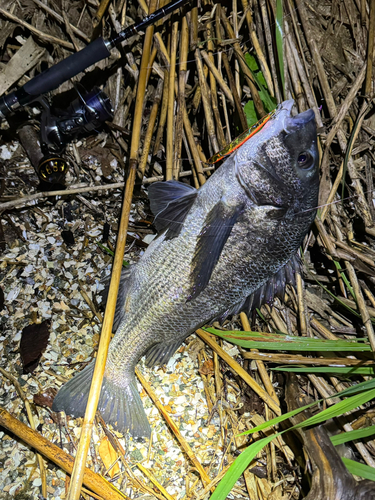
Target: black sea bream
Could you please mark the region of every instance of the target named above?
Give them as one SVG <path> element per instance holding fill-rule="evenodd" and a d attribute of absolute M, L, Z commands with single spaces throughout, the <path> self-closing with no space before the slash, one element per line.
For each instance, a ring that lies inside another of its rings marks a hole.
<path fill-rule="evenodd" d="M 114 425 L 120 431 L 129 430 L 133 436 L 150 436 L 150 427 L 137 390 L 134 369 L 139 359 L 144 355 L 149 366 L 166 363 L 185 338 L 201 325 L 268 300 L 284 289 L 285 283 L 291 280 L 297 252 L 314 218 L 317 204 L 319 179 L 316 125 L 313 110 L 308 110 L 292 118 L 291 111 L 294 101 L 287 101 L 279 106 L 275 114 L 263 128 L 233 153 L 198 191 L 185 183 L 172 181 L 156 183 L 148 188 L 151 207 L 159 234 L 138 262 L 125 273 L 120 286 L 115 321 L 116 334 L 110 345 L 101 394 L 98 408 L 106 422 Z M 73 377 L 59 392 L 52 409 L 76 416 L 84 416 L 93 369 L 92 365 Z"/>

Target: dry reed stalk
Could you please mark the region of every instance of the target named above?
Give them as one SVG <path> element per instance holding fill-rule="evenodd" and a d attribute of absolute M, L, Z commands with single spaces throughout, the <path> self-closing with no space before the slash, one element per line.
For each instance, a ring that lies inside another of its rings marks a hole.
<path fill-rule="evenodd" d="M 166 181 L 173 179 L 173 162 L 174 156 L 173 151 L 173 147 L 175 135 L 174 133 L 175 107 L 175 88 L 176 66 L 178 39 L 178 21 L 175 21 L 172 26 L 170 60 L 169 81 L 168 102 L 167 125 L 166 154 Z"/>
<path fill-rule="evenodd" d="M 267 10 L 266 0 L 260 0 L 260 4 L 264 29 L 265 36 L 267 47 L 268 57 L 270 62 L 270 66 L 275 92 L 276 99 L 278 103 L 281 103 L 283 99 L 282 94 L 280 90 L 278 79 L 275 59 L 274 55 L 273 44 L 273 38 L 271 33 L 268 9 Z"/>
<path fill-rule="evenodd" d="M 163 135 L 165 124 L 167 116 L 168 106 L 169 81 L 169 71 L 164 69 L 164 75 L 163 92 L 162 103 L 160 112 L 160 116 L 153 150 L 153 155 L 156 155 L 158 153 L 160 145 Z"/>
<path fill-rule="evenodd" d="M 178 441 L 200 475 L 204 485 L 208 484 L 211 481 L 205 470 L 190 447 L 188 443 L 185 439 L 181 434 L 176 424 L 165 409 L 150 385 L 136 367 L 135 372 L 143 387 L 147 393 L 161 413 L 170 428 Z"/>
<path fill-rule="evenodd" d="M 233 98 L 230 94 L 230 90 L 226 85 L 215 65 L 213 53 L 214 51 L 214 45 L 212 39 L 214 36 L 214 32 L 211 21 L 207 21 L 205 30 L 207 43 L 208 55 L 205 51 L 201 50 L 201 54 L 204 59 L 207 66 L 210 70 L 209 76 L 210 80 L 211 105 L 216 124 L 216 130 L 218 141 L 220 148 L 224 148 L 226 144 L 218 106 L 218 102 L 216 80 L 218 79 L 220 85 L 224 84 L 226 86 L 228 95 L 226 94 L 228 99 L 232 101 L 232 106 L 234 105 Z"/>
<path fill-rule="evenodd" d="M 10 414 L 4 409 L 0 407 L 0 425 L 22 440 L 26 444 L 54 463 L 68 474 L 72 473 L 74 459 L 68 454 L 42 436 L 37 432 L 21 422 Z M 85 486 L 97 494 L 105 500 L 131 500 L 126 496 L 99 475 L 93 472 L 89 468 L 84 468 L 83 482 Z"/>
<path fill-rule="evenodd" d="M 240 98 L 238 94 L 234 79 L 233 74 L 230 67 L 228 57 L 225 51 L 220 52 L 228 78 L 230 89 L 241 124 L 242 130 L 246 130 L 247 126 L 247 122 L 246 117 L 243 110 Z M 215 25 L 217 42 L 219 47 L 222 41 L 221 30 L 221 5 L 217 3 Z M 226 106 L 224 109 L 226 122 L 227 126 L 227 143 L 231 143 L 230 132 L 230 128 L 228 125 Z M 225 99 L 223 101 L 226 105 Z"/>
<path fill-rule="evenodd" d="M 373 65 L 374 49 L 375 27 L 375 6 L 374 2 L 370 2 L 370 13 L 368 33 L 367 56 L 366 72 L 365 85 L 365 95 L 370 96 L 372 89 L 372 81 Z"/>
<path fill-rule="evenodd" d="M 258 371 L 264 385 L 270 397 L 280 406 L 280 402 L 278 396 L 277 396 L 263 361 L 259 358 L 256 363 L 257 365 Z M 251 330 L 250 324 L 247 316 L 244 312 L 240 312 L 240 317 L 243 329 L 250 332 Z M 256 349 L 251 349 L 251 353 L 257 353 L 260 352 Z"/>
<path fill-rule="evenodd" d="M 58 22 L 63 23 L 65 22 L 62 16 L 59 15 L 56 11 L 44 4 L 39 0 L 33 0 L 34 3 L 39 7 L 47 12 L 51 17 L 55 18 Z M 71 24 L 70 23 L 70 28 L 72 31 L 74 33 L 83 40 L 87 43 L 90 43 L 90 38 L 86 36 L 87 35 Z"/>
<path fill-rule="evenodd" d="M 210 141 L 213 152 L 214 153 L 218 152 L 220 149 L 217 139 L 215 129 L 211 106 L 211 98 L 210 93 L 204 73 L 203 69 L 203 65 L 201 57 L 200 50 L 197 48 L 195 51 L 195 57 L 199 82 L 201 90 L 202 101 L 203 105 L 206 122 L 207 131 Z"/>
<path fill-rule="evenodd" d="M 368 336 L 373 353 L 375 356 L 375 335 L 371 320 L 370 315 L 363 296 L 358 280 L 355 270 L 351 263 L 345 260 L 346 269 L 347 269 L 351 285 L 355 294 L 356 300 L 360 314 Z"/>
<path fill-rule="evenodd" d="M 35 431 L 36 430 L 33 413 L 32 414 L 31 406 L 28 400 L 17 379 L 12 375 L 0 367 L 0 373 L 10 381 L 12 382 L 17 392 L 24 403 L 27 415 L 31 429 Z M 36 453 L 37 459 L 39 465 L 41 481 L 42 481 L 42 495 L 47 499 L 47 478 L 45 465 L 42 456 L 38 453 Z"/>
<path fill-rule="evenodd" d="M 265 361 L 277 364 L 300 365 L 300 364 L 322 366 L 375 366 L 372 361 L 363 361 L 358 359 L 344 358 L 315 358 L 294 354 L 290 355 L 286 354 L 270 353 L 259 352 L 252 349 L 251 352 L 245 352 L 241 355 L 246 359 Z"/>
<path fill-rule="evenodd" d="M 193 132 L 189 118 L 185 108 L 183 111 L 183 118 L 184 128 L 186 136 L 192 156 L 193 156 L 194 164 L 199 183 L 199 185 L 203 185 L 206 182 L 206 178 L 202 166 L 199 153 L 195 141 Z"/>
<path fill-rule="evenodd" d="M 257 36 L 254 27 L 250 7 L 248 4 L 248 0 L 241 0 L 242 2 L 243 9 L 245 13 L 247 23 L 252 43 L 258 59 L 265 80 L 268 88 L 268 92 L 273 96 L 275 96 L 275 92 L 274 88 L 271 74 L 264 54 L 261 47 Z"/>
<path fill-rule="evenodd" d="M 313 328 L 317 331 L 325 338 L 329 340 L 339 340 L 339 337 L 335 335 L 331 332 L 315 318 L 311 318 L 310 323 Z"/>
<path fill-rule="evenodd" d="M 139 76 L 131 145 L 130 150 L 130 170 L 126 185 L 118 235 L 111 279 L 98 351 L 82 429 L 68 493 L 67 500 L 78 500 L 80 495 L 86 459 L 90 442 L 93 424 L 100 395 L 101 388 L 112 330 L 112 326 L 115 312 L 117 295 L 121 274 L 129 217 L 136 174 L 139 144 L 147 74 L 154 28 L 150 25 L 146 30 Z M 157 0 L 152 0 L 150 4 L 150 13 L 156 9 Z"/>
<path fill-rule="evenodd" d="M 185 97 L 185 88 L 187 72 L 187 63 L 189 39 L 189 32 L 186 15 L 182 20 L 180 39 L 180 61 L 178 83 L 178 107 L 176 124 L 174 156 L 173 178 L 178 179 L 181 168 L 181 155 L 182 147 L 183 125 L 183 113 L 186 108 Z"/>
<path fill-rule="evenodd" d="M 211 73 L 215 78 L 231 105 L 234 106 L 234 99 L 230 89 L 223 79 L 216 67 L 213 58 L 212 54 L 209 55 L 205 50 L 201 50 L 200 53 L 208 67 Z"/>
<path fill-rule="evenodd" d="M 146 134 L 144 139 L 143 146 L 142 154 L 137 171 L 139 179 L 143 179 L 148 159 L 148 157 L 151 145 L 152 137 L 159 108 L 162 96 L 163 86 L 163 79 L 159 79 L 153 100 L 153 104 L 149 118 Z"/>
<path fill-rule="evenodd" d="M 245 77 L 250 89 L 251 94 L 253 99 L 256 111 L 260 118 L 266 115 L 263 104 L 261 100 L 252 75 L 248 67 L 246 62 L 240 45 L 238 41 L 234 41 L 233 46 L 237 58 Z M 228 37 L 235 40 L 235 35 L 233 29 L 228 20 L 222 8 L 221 11 L 221 18 L 228 36 Z"/>
<path fill-rule="evenodd" d="M 175 500 L 175 498 L 170 495 L 166 490 L 156 479 L 142 464 L 138 462 L 137 464 L 136 464 L 139 470 L 151 481 L 162 494 L 165 499 L 168 500 Z"/>
<path fill-rule="evenodd" d="M 99 25 L 110 3 L 110 0 L 101 0 L 101 1 L 97 10 L 92 20 L 93 28 L 96 29 Z"/>
<path fill-rule="evenodd" d="M 71 43 L 51 35 L 49 35 L 41 31 L 30 24 L 22 20 L 18 17 L 14 15 L 10 12 L 0 7 L 0 13 L 5 17 L 6 17 L 15 23 L 21 25 L 32 33 L 33 33 L 42 40 L 55 44 L 59 45 L 63 47 L 71 50 L 75 50 L 75 46 Z"/>
<path fill-rule="evenodd" d="M 266 391 L 227 353 L 219 346 L 212 336 L 207 333 L 202 329 L 198 329 L 196 332 L 202 340 L 203 340 L 226 362 L 257 394 L 277 415 L 281 415 L 281 411 L 279 406 L 274 399 L 270 397 Z"/>

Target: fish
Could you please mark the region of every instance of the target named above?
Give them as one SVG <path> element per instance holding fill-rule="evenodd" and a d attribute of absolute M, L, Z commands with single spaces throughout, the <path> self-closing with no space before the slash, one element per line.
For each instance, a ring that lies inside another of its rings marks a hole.
<path fill-rule="evenodd" d="M 217 319 L 222 320 L 241 311 L 249 311 L 265 302 L 271 303 L 274 297 L 284 293 L 286 283 L 294 283 L 294 276 L 300 265 L 298 251 L 315 217 L 319 190 L 319 160 L 315 115 L 311 109 L 292 116 L 293 99 L 280 104 L 274 114 L 257 133 L 234 152 L 208 179 L 199 189 L 175 180 L 153 183 L 148 189 L 151 210 L 155 215 L 154 224 L 158 233 L 138 262 L 123 271 L 118 294 L 113 328 L 116 333 L 110 343 L 98 408 L 104 420 L 123 433 L 129 432 L 133 437 L 149 437 L 151 430 L 137 388 L 135 366 L 143 355 L 149 367 L 166 364 L 185 339 L 198 328 Z M 76 375 L 61 388 L 54 400 L 52 409 L 77 417 L 84 416 L 93 372 L 92 363 Z"/>

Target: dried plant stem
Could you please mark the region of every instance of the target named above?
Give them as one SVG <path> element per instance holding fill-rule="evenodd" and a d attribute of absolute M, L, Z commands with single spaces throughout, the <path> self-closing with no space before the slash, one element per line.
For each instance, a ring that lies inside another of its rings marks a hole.
<path fill-rule="evenodd" d="M 213 60 L 209 56 L 206 51 L 202 50 L 201 49 L 200 53 L 202 56 L 210 71 L 215 78 L 231 105 L 234 106 L 234 100 L 233 95 L 230 89 L 225 82 L 217 69 Z"/>
<path fill-rule="evenodd" d="M 181 168 L 181 157 L 183 133 L 183 115 L 186 108 L 185 99 L 185 89 L 187 70 L 187 64 L 189 37 L 189 33 L 186 15 L 182 20 L 180 40 L 180 64 L 179 69 L 178 92 L 178 108 L 176 124 L 174 157 L 174 178 L 178 179 Z"/>
<path fill-rule="evenodd" d="M 235 105 L 241 124 L 242 130 L 246 130 L 247 126 L 247 121 L 242 107 L 240 98 L 238 94 L 234 79 L 233 74 L 230 67 L 228 57 L 226 52 L 221 52 L 220 54 L 222 58 L 227 75 L 231 92 Z M 219 46 L 222 40 L 220 20 L 221 16 L 221 5 L 217 3 L 216 14 L 216 36 Z M 225 107 L 225 117 L 227 123 L 227 113 Z M 227 125 L 227 134 L 230 134 L 230 130 Z M 230 141 L 230 136 L 228 141 L 227 139 L 228 144 Z M 225 99 L 222 101 L 226 103 Z"/>
<path fill-rule="evenodd" d="M 280 403 L 278 396 L 277 396 L 264 364 L 260 357 L 256 362 L 259 374 L 268 393 L 271 398 L 276 402 L 279 407 Z M 241 321 L 244 331 L 251 331 L 250 323 L 247 316 L 244 312 L 240 312 L 240 317 Z M 257 353 L 260 352 L 256 349 L 251 349 L 251 353 Z"/>
<path fill-rule="evenodd" d="M 10 414 L 4 409 L 0 407 L 0 425 L 19 438 L 29 446 L 54 463 L 63 470 L 69 474 L 72 472 L 74 459 L 68 454 L 42 436 L 37 432 L 21 422 Z M 83 481 L 85 486 L 106 500 L 131 500 L 126 496 L 99 475 L 94 473 L 89 468 L 84 468 L 84 472 Z"/>
<path fill-rule="evenodd" d="M 271 32 L 266 0 L 260 0 L 260 4 L 263 24 L 264 26 L 268 55 L 270 62 L 270 66 L 277 102 L 281 103 L 283 99 L 280 90 L 278 82 L 278 78 L 277 74 L 276 65 L 273 48 L 273 40 Z"/>
<path fill-rule="evenodd" d="M 59 14 L 39 0 L 33 0 L 35 4 L 45 11 L 59 22 L 64 24 L 64 20 L 63 17 L 59 15 Z M 72 31 L 74 33 L 83 40 L 87 43 L 90 43 L 90 38 L 86 36 L 83 32 L 71 24 L 70 23 L 70 28 Z"/>
<path fill-rule="evenodd" d="M 168 96 L 167 132 L 166 163 L 166 181 L 173 179 L 173 147 L 174 141 L 175 99 L 175 91 L 176 65 L 178 35 L 178 23 L 177 21 L 172 24 L 171 48 L 170 55 L 169 87 Z"/>
<path fill-rule="evenodd" d="M 206 181 L 199 154 L 196 143 L 195 142 L 190 120 L 189 119 L 186 109 L 183 109 L 183 119 L 185 132 L 186 136 L 194 162 L 194 164 L 200 185 L 203 185 Z"/>
<path fill-rule="evenodd" d="M 139 163 L 138 170 L 138 178 L 143 179 L 146 167 L 151 144 L 152 137 L 154 129 L 158 111 L 160 104 L 162 96 L 163 84 L 163 79 L 159 79 L 155 93 L 153 101 L 153 105 L 151 111 L 149 119 L 146 133 L 143 145 L 143 149 L 141 158 Z"/>
<path fill-rule="evenodd" d="M 185 439 L 181 434 L 176 424 L 169 415 L 153 390 L 150 385 L 136 367 L 135 371 L 137 376 L 145 390 L 163 416 L 170 428 L 181 445 L 183 449 L 188 456 L 199 473 L 201 477 L 202 481 L 204 485 L 208 484 L 211 481 L 205 470 L 201 464 L 198 460 L 194 453 Z"/>
<path fill-rule="evenodd" d="M 356 302 L 362 318 L 363 323 L 365 327 L 370 343 L 373 353 L 375 353 L 375 336 L 374 331 L 370 317 L 369 312 L 363 297 L 356 273 L 353 266 L 350 262 L 346 261 L 345 264 L 349 275 L 350 283 L 353 288 L 356 298 Z"/>
<path fill-rule="evenodd" d="M 210 93 L 204 73 L 203 69 L 203 65 L 199 49 L 195 49 L 195 57 L 200 87 L 201 89 L 203 106 L 205 115 L 207 129 L 208 135 L 210 139 L 211 145 L 214 153 L 218 152 L 220 148 L 217 141 L 214 123 L 212 112 L 210 104 L 211 99 L 210 97 Z"/>
<path fill-rule="evenodd" d="M 162 494 L 167 500 L 175 500 L 166 490 L 156 479 L 141 463 L 136 464 L 139 469 L 159 490 Z"/>
<path fill-rule="evenodd" d="M 31 429 L 35 430 L 36 429 L 30 403 L 29 402 L 17 379 L 13 376 L 0 367 L 0 373 L 10 381 L 12 382 L 15 388 L 22 400 L 25 406 L 27 414 Z M 39 466 L 41 479 L 42 483 L 42 495 L 47 499 L 47 479 L 46 470 L 42 456 L 38 453 L 36 454 Z"/>
<path fill-rule="evenodd" d="M 257 114 L 261 117 L 265 116 L 266 112 L 265 112 L 263 104 L 261 100 L 252 75 L 248 67 L 246 62 L 239 42 L 235 41 L 233 45 L 236 55 L 242 70 L 249 86 L 254 103 Z M 228 36 L 228 37 L 235 40 L 235 34 L 232 27 L 229 22 L 229 21 L 224 13 L 223 9 L 221 9 L 221 18 Z"/>
<path fill-rule="evenodd" d="M 243 9 L 246 14 L 246 19 L 252 43 L 261 67 L 262 73 L 266 82 L 268 89 L 268 91 L 273 97 L 275 94 L 273 83 L 271 75 L 266 59 L 264 55 L 254 28 L 251 12 L 250 8 L 248 4 L 248 0 L 242 0 Z"/>
<path fill-rule="evenodd" d="M 130 150 L 130 170 L 126 185 L 119 230 L 110 285 L 97 356 L 80 439 L 68 493 L 67 500 L 79 500 L 86 459 L 90 442 L 93 424 L 99 399 L 108 351 L 109 343 L 111 339 L 112 327 L 116 305 L 117 294 L 121 275 L 123 258 L 125 247 L 128 224 L 136 173 L 143 105 L 145 92 L 147 73 L 154 27 L 150 25 L 146 30 L 139 76 L 131 145 Z M 152 0 L 150 4 L 150 12 L 155 11 L 157 0 Z"/>
<path fill-rule="evenodd" d="M 167 115 L 168 107 L 168 103 L 169 81 L 169 71 L 165 69 L 164 73 L 163 96 L 158 127 L 157 131 L 153 151 L 154 156 L 158 153 L 163 134 L 165 124 Z"/>
<path fill-rule="evenodd" d="M 2 8 L 0 8 L 0 14 L 18 24 L 24 27 L 32 33 L 33 33 L 37 36 L 42 40 L 47 41 L 51 43 L 57 44 L 68 49 L 73 50 L 75 49 L 73 44 L 61 39 L 45 33 L 36 28 L 30 24 L 22 20 L 18 17 L 14 15 Z"/>
<path fill-rule="evenodd" d="M 370 15 L 368 33 L 367 58 L 366 70 L 365 89 L 365 95 L 369 96 L 371 92 L 372 88 L 373 59 L 374 55 L 374 49 L 375 27 L 375 5 L 373 1 L 370 4 Z"/>
<path fill-rule="evenodd" d="M 236 371 L 239 376 L 255 391 L 258 395 L 277 415 L 281 415 L 281 411 L 280 407 L 273 398 L 271 398 L 267 392 L 238 364 L 232 357 L 223 350 L 211 336 L 202 329 L 199 329 L 195 332 L 232 368 Z"/>

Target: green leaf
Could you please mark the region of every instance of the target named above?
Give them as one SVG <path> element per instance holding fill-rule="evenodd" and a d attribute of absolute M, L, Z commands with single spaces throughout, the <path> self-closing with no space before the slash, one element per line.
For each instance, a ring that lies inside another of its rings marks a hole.
<path fill-rule="evenodd" d="M 247 124 L 249 128 L 253 126 L 258 120 L 255 108 L 254 102 L 253 101 L 249 101 L 245 104 L 244 108 L 244 112 L 247 120 Z"/>
<path fill-rule="evenodd" d="M 364 438 L 375 434 L 375 425 L 364 428 L 345 432 L 329 437 L 332 443 L 332 444 L 336 446 L 347 442 Z"/>
<path fill-rule="evenodd" d="M 319 424 L 324 421 L 339 416 L 356 408 L 366 403 L 375 397 L 375 389 L 373 389 L 357 395 L 355 395 L 350 397 L 344 400 L 339 402 L 317 414 L 296 425 L 290 429 L 304 428 L 305 427 Z"/>
<path fill-rule="evenodd" d="M 97 242 L 97 246 L 103 250 L 106 253 L 112 256 L 114 256 L 114 252 L 109 249 L 99 242 Z M 130 265 L 128 261 L 123 260 L 123 266 L 126 267 Z"/>
<path fill-rule="evenodd" d="M 275 434 L 262 439 L 254 443 L 245 449 L 232 464 L 210 498 L 210 500 L 224 500 L 230 492 L 232 488 L 251 462 L 262 449 L 279 434 Z"/>
<path fill-rule="evenodd" d="M 368 480 L 375 481 L 375 468 L 369 466 L 355 461 L 347 458 L 342 458 L 342 460 L 345 465 L 349 471 L 353 474 Z"/>
<path fill-rule="evenodd" d="M 324 400 L 318 400 L 311 403 L 300 408 L 298 408 L 287 413 L 281 415 L 261 424 L 258 426 L 249 430 L 239 434 L 240 436 L 250 434 L 264 430 L 269 428 L 279 423 L 284 421 L 293 416 L 319 403 Z"/>
<path fill-rule="evenodd" d="M 281 371 L 299 373 L 331 373 L 344 374 L 349 376 L 352 375 L 375 375 L 375 366 L 352 366 L 348 367 L 322 366 L 316 367 L 304 366 L 299 367 L 295 366 L 291 367 L 289 365 L 281 366 L 271 369 L 277 371 Z"/>
<path fill-rule="evenodd" d="M 252 72 L 258 72 L 260 69 L 257 62 L 255 57 L 252 55 L 248 53 L 245 54 L 245 59 L 248 66 Z"/>
<path fill-rule="evenodd" d="M 284 59 L 283 36 L 283 0 L 276 0 L 276 43 L 279 65 L 283 95 L 285 92 L 285 86 L 284 65 Z"/>
<path fill-rule="evenodd" d="M 222 338 L 227 341 L 245 348 L 255 348 L 268 350 L 285 351 L 323 351 L 327 352 L 332 351 L 347 351 L 351 352 L 356 351 L 371 351 L 371 347 L 369 344 L 359 341 L 356 342 L 348 340 L 329 340 L 307 337 L 301 337 L 278 334 L 272 334 L 256 332 L 226 331 L 222 331 L 211 328 L 206 328 L 205 330 Z"/>
<path fill-rule="evenodd" d="M 375 379 L 371 379 L 357 384 L 336 394 L 336 396 L 347 396 L 361 392 L 364 392 L 371 389 L 375 388 Z"/>

